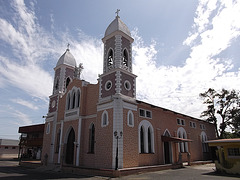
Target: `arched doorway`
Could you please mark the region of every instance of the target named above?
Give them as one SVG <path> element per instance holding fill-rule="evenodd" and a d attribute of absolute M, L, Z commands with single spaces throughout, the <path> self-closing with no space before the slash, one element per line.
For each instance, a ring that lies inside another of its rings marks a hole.
<path fill-rule="evenodd" d="M 167 141 L 169 142 L 165 141 L 167 142 L 164 142 L 164 156 L 165 164 L 170 164 L 172 161 L 172 157 L 171 156 L 172 152 L 171 147 L 171 142 Z M 167 129 L 164 133 L 164 136 L 170 137 L 171 136 L 169 131 Z"/>
<path fill-rule="evenodd" d="M 67 143 L 66 151 L 66 155 L 65 158 L 66 156 L 65 162 L 68 164 L 73 164 L 74 154 L 74 147 L 75 137 L 75 133 L 72 127 L 71 129 L 68 136 Z"/>

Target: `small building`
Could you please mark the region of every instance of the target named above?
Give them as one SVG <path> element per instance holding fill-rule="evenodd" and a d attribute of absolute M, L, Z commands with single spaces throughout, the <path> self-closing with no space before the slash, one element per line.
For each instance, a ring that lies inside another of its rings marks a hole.
<path fill-rule="evenodd" d="M 5 139 L 0 139 L 0 159 L 1 159 L 17 158 L 18 156 L 19 148 L 18 144 L 19 146 L 19 140 Z"/>
<path fill-rule="evenodd" d="M 40 159 L 41 159 L 41 155 L 43 142 L 44 124 L 38 124 L 36 125 L 35 125 L 19 127 L 19 131 L 17 132 L 21 133 L 19 146 L 20 148 L 19 154 L 21 158 Z"/>
<path fill-rule="evenodd" d="M 217 147 L 216 153 L 217 157 L 217 160 L 215 160 L 215 163 L 217 171 L 224 172 L 232 174 L 240 174 L 240 138 L 236 138 L 234 139 L 222 139 L 207 141 L 210 147 Z"/>

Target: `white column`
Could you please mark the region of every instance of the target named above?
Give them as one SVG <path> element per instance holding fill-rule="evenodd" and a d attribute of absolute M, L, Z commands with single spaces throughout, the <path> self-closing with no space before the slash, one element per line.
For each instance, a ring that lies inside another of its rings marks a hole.
<path fill-rule="evenodd" d="M 56 127 L 57 116 L 55 113 L 54 119 L 52 123 L 53 123 L 53 127 L 51 133 L 52 131 L 51 142 L 50 153 L 49 162 L 52 163 L 53 163 L 54 154 L 55 142 Z"/>
<path fill-rule="evenodd" d="M 63 127 L 63 120 L 61 120 L 61 129 L 60 136 L 59 149 L 58 159 L 58 163 L 60 163 L 61 159 L 61 151 L 62 147 L 61 149 L 62 145 L 62 141 Z"/>
<path fill-rule="evenodd" d="M 122 40 L 121 37 L 123 36 L 119 35 L 116 35 L 115 38 L 115 57 L 114 55 L 115 59 L 115 68 L 120 68 L 121 66 L 122 61 L 121 56 L 122 58 L 121 53 Z"/>
<path fill-rule="evenodd" d="M 115 131 L 119 132 L 118 133 L 118 135 L 119 137 L 121 130 L 123 134 L 122 136 L 118 141 L 118 167 L 119 169 L 123 168 L 123 138 L 124 134 L 123 129 L 123 103 L 122 99 L 118 96 L 115 96 L 114 99 L 113 106 L 113 134 Z M 116 157 L 117 140 L 114 134 L 113 135 L 113 141 L 112 158 L 112 168 L 115 169 Z"/>
<path fill-rule="evenodd" d="M 77 153 L 76 158 L 76 166 L 79 166 L 80 150 L 80 146 L 81 132 L 81 127 L 82 119 L 80 116 L 78 126 L 78 134 L 77 145 L 76 149 Z"/>

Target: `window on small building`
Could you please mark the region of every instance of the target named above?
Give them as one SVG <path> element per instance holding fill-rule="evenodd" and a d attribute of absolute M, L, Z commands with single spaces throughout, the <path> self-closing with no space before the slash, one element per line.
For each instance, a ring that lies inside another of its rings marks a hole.
<path fill-rule="evenodd" d="M 146 117 L 151 118 L 152 118 L 152 112 L 147 110 L 146 111 Z"/>
<path fill-rule="evenodd" d="M 139 110 L 139 114 L 141 117 L 145 117 L 145 110 L 141 109 Z"/>
<path fill-rule="evenodd" d="M 240 148 L 228 148 L 228 156 L 240 156 Z"/>
<path fill-rule="evenodd" d="M 181 120 L 179 119 L 177 119 L 177 124 L 180 125 L 181 125 Z"/>
<path fill-rule="evenodd" d="M 177 124 L 179 125 L 183 125 L 184 126 L 185 125 L 185 121 L 186 120 L 182 119 L 177 118 Z"/>
<path fill-rule="evenodd" d="M 204 124 L 200 124 L 200 128 L 201 130 L 205 130 L 205 125 Z"/>
<path fill-rule="evenodd" d="M 16 147 L 12 147 L 12 149 L 16 149 Z"/>
<path fill-rule="evenodd" d="M 8 149 L 8 146 L 5 146 L 5 149 Z"/>
<path fill-rule="evenodd" d="M 128 53 L 126 49 L 124 49 L 123 54 L 123 65 L 128 67 Z"/>
<path fill-rule="evenodd" d="M 90 125 L 89 132 L 89 153 L 94 153 L 95 139 L 95 127 L 93 123 Z"/>
<path fill-rule="evenodd" d="M 107 66 L 109 66 L 113 65 L 113 51 L 111 48 L 108 53 Z"/>

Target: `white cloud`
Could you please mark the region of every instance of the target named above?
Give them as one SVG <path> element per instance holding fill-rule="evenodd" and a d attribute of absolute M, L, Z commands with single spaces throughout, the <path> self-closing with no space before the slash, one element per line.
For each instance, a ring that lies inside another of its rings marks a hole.
<path fill-rule="evenodd" d="M 49 73 L 48 73 L 36 65 L 20 65 L 5 58 L 0 56 L 0 65 L 1 63 L 0 70 L 1 74 L 4 78 L 8 80 L 8 83 L 10 83 L 15 86 L 26 91 L 29 95 L 40 98 L 40 99 L 47 100 L 48 97 L 51 92 L 52 80 L 52 78 Z"/>
<path fill-rule="evenodd" d="M 31 102 L 18 98 L 16 99 L 12 99 L 12 102 L 25 106 L 31 109 L 35 110 L 40 109 L 38 107 Z"/>
<path fill-rule="evenodd" d="M 200 1 L 196 11 L 196 16 L 191 31 L 183 44 L 190 46 L 191 52 L 183 67 L 171 66 L 158 66 L 156 62 L 157 58 L 156 42 L 153 41 L 150 45 L 145 45 L 135 29 L 132 33 L 135 40 L 133 47 L 133 71 L 137 76 L 137 98 L 144 101 L 183 113 L 198 117 L 204 108 L 201 101 L 197 95 L 211 87 L 218 89 L 223 88 L 233 88 L 237 89 L 240 85 L 239 79 L 240 75 L 239 72 L 231 72 L 232 64 L 231 59 L 226 59 L 214 58 L 219 54 L 231 46 L 232 41 L 239 36 L 240 23 L 238 19 L 240 11 L 239 2 L 208 0 Z M 17 24 L 13 25 L 5 19 L 0 19 L 1 26 L 0 27 L 0 39 L 4 41 L 10 45 L 16 58 L 14 61 L 10 58 L 3 55 L 0 56 L 0 73 L 5 80 L 29 93 L 32 96 L 47 99 L 51 93 L 52 87 L 52 75 L 44 70 L 43 64 L 45 60 L 50 59 L 49 56 L 57 62 L 57 57 L 63 54 L 62 47 L 65 47 L 68 42 L 71 44 L 70 49 L 76 59 L 77 63 L 83 63 L 84 69 L 81 78 L 91 82 L 96 83 L 97 75 L 102 73 L 103 51 L 103 45 L 100 40 L 89 36 L 79 31 L 78 39 L 74 39 L 68 32 L 56 32 L 53 36 L 39 25 L 34 13 L 34 11 L 27 9 L 22 1 L 14 2 L 15 14 L 14 19 Z M 53 15 L 50 22 L 54 25 Z M 233 79 L 236 82 L 232 83 Z"/>
<path fill-rule="evenodd" d="M 13 123 L 19 126 L 24 126 L 29 125 L 33 123 L 32 120 L 29 119 L 28 115 L 25 114 L 17 110 L 15 110 L 14 115 L 16 118 L 18 120 Z"/>
<path fill-rule="evenodd" d="M 137 80 L 137 92 L 138 98 L 148 102 L 186 114 L 198 117 L 205 107 L 203 105 L 199 97 L 199 93 L 206 91 L 210 87 L 217 89 L 225 88 L 230 89 L 238 89 L 240 86 L 239 77 L 239 72 L 231 72 L 233 65 L 231 59 L 225 59 L 217 58 L 215 57 L 232 45 L 231 44 L 240 34 L 240 22 L 237 17 L 240 17 L 240 2 L 231 2 L 212 1 L 200 1 L 196 13 L 196 18 L 194 19 L 193 30 L 182 44 L 190 45 L 191 52 L 183 67 L 167 66 L 157 66 L 155 62 L 156 56 L 156 49 L 154 45 L 145 46 L 140 37 L 135 32 L 135 46 L 133 47 L 134 53 L 134 72 L 138 75 Z"/>

